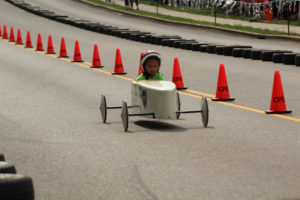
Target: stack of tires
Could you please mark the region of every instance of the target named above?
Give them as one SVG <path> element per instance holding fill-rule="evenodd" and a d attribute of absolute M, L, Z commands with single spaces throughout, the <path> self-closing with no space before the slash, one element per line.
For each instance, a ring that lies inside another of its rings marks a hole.
<path fill-rule="evenodd" d="M 3 200 L 34 200 L 34 189 L 33 182 L 31 178 L 17 173 L 15 166 L 5 161 L 5 159 L 4 155 L 0 153 L 0 199 Z"/>

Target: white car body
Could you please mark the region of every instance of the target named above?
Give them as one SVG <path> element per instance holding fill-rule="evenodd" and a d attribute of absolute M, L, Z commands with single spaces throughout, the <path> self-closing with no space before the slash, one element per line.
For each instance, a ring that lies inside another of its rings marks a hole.
<path fill-rule="evenodd" d="M 132 82 L 131 87 L 131 98 L 132 112 L 130 112 L 134 114 L 147 113 L 153 113 L 155 118 L 160 119 L 176 119 L 176 113 L 178 110 L 178 101 L 176 88 L 175 84 L 169 81 L 159 80 L 145 80 L 139 81 Z M 144 117 L 152 118 L 153 116 L 146 116 Z"/>

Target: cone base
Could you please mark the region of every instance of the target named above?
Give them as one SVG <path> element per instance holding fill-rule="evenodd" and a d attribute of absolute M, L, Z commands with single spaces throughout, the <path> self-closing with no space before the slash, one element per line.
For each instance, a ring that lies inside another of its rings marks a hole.
<path fill-rule="evenodd" d="M 16 45 L 24 45 L 24 43 L 16 43 Z"/>
<path fill-rule="evenodd" d="M 125 72 L 123 73 L 112 73 L 112 75 L 123 75 L 128 73 Z"/>
<path fill-rule="evenodd" d="M 72 62 L 78 62 L 80 63 L 85 62 L 83 60 L 79 61 L 73 61 L 75 60 L 71 61 Z"/>
<path fill-rule="evenodd" d="M 44 51 L 44 49 L 39 50 L 37 49 L 34 51 Z"/>
<path fill-rule="evenodd" d="M 89 68 L 103 68 L 105 66 L 92 66 Z"/>
<path fill-rule="evenodd" d="M 57 54 L 55 52 L 49 53 L 48 52 L 45 54 Z"/>
<path fill-rule="evenodd" d="M 285 114 L 293 112 L 290 110 L 276 111 L 266 110 L 265 113 L 268 114 Z"/>
<path fill-rule="evenodd" d="M 33 46 L 30 47 L 26 46 L 24 47 L 27 48 L 33 48 Z"/>
<path fill-rule="evenodd" d="M 69 56 L 58 56 L 58 58 L 69 58 Z"/>
<path fill-rule="evenodd" d="M 210 100 L 215 101 L 233 101 L 236 99 L 234 98 L 213 98 Z"/>
<path fill-rule="evenodd" d="M 182 90 L 189 89 L 187 87 L 184 87 L 180 88 L 175 88 L 178 90 Z"/>
<path fill-rule="evenodd" d="M 10 40 L 8 41 L 13 43 L 17 41 L 13 41 Z"/>

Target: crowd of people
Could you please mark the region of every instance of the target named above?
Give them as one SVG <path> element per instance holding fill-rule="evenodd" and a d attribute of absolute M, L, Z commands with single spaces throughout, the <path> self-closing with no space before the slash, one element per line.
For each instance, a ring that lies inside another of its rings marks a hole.
<path fill-rule="evenodd" d="M 299 0 L 270 0 L 272 1 L 266 0 L 148 0 L 155 4 L 157 3 L 177 7 L 186 7 L 199 10 L 203 8 L 212 8 L 217 5 L 218 12 L 223 12 L 229 15 L 235 15 L 243 17 L 250 17 L 255 20 L 256 19 L 262 19 L 271 21 L 272 20 L 276 21 L 277 20 L 287 20 L 288 18 L 293 19 L 300 20 L 299 11 Z M 124 0 L 127 1 L 134 1 L 132 0 Z"/>

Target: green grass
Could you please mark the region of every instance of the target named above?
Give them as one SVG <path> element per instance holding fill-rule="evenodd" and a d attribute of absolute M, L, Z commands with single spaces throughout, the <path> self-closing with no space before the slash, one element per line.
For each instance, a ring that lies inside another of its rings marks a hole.
<path fill-rule="evenodd" d="M 235 25 L 231 25 L 215 23 L 205 21 L 201 21 L 189 19 L 178 17 L 154 13 L 140 10 L 136 10 L 128 9 L 123 6 L 106 2 L 99 0 L 89 0 L 87 1 L 93 2 L 97 4 L 113 8 L 124 11 L 141 15 L 153 17 L 163 19 L 179 22 L 183 22 L 187 23 L 203 25 L 210 26 L 225 28 L 235 30 L 244 31 L 254 33 L 264 34 L 271 35 L 286 35 L 288 34 L 280 31 L 276 31 L 267 29 L 263 29 L 255 28 L 249 26 Z M 299 36 L 299 34 L 295 34 L 293 33 L 289 35 Z"/>

